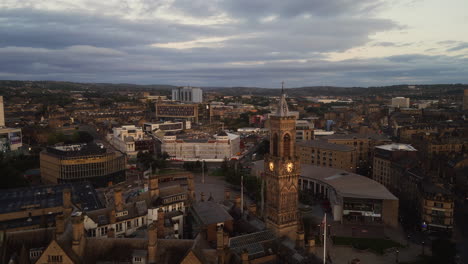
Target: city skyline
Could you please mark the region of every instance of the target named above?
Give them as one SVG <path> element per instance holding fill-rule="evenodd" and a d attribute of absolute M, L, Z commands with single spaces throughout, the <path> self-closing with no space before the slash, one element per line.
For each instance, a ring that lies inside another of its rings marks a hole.
<path fill-rule="evenodd" d="M 361 1 L 357 3 L 343 0 L 331 1 L 296 1 L 286 4 L 280 1 L 131 1 L 108 1 L 98 4 L 93 1 L 20 1 L 11 0 L 0 3 L 0 33 L 3 37 L 0 41 L 0 79 L 41 80 L 206 86 L 245 86 L 278 87 L 278 78 L 285 81 L 289 87 L 329 85 L 336 86 L 375 86 L 397 84 L 468 83 L 468 37 L 465 26 L 468 18 L 463 12 L 468 6 L 463 0 L 452 0 L 447 3 L 436 1 Z"/>

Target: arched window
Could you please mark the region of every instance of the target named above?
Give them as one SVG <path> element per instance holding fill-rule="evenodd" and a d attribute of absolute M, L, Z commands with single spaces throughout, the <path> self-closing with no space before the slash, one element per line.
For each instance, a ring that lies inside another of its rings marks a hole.
<path fill-rule="evenodd" d="M 291 155 L 291 138 L 289 134 L 285 134 L 283 138 L 283 153 L 284 157 L 290 157 Z"/>
<path fill-rule="evenodd" d="M 278 135 L 276 134 L 274 134 L 273 139 L 271 143 L 272 145 L 273 143 L 273 156 L 278 156 Z"/>

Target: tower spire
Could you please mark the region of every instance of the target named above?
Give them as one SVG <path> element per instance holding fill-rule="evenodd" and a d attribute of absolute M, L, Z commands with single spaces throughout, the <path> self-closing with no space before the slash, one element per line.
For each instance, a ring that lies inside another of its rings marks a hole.
<path fill-rule="evenodd" d="M 282 89 L 281 94 L 284 94 L 284 81 L 282 81 L 281 85 L 282 83 Z"/>

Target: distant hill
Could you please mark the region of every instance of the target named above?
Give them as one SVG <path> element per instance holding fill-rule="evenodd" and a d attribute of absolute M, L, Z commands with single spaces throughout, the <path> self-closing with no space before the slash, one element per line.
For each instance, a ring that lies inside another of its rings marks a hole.
<path fill-rule="evenodd" d="M 410 96 L 431 97 L 457 95 L 461 95 L 464 89 L 468 89 L 468 84 L 445 84 L 423 85 L 412 85 L 403 84 L 399 85 L 376 87 L 345 87 L 323 86 L 312 86 L 292 88 L 285 89 L 290 96 L 349 96 L 372 95 L 401 96 Z M 157 84 L 151 85 L 123 84 L 105 83 L 83 83 L 52 81 L 28 81 L 0 80 L 0 94 L 3 87 L 4 88 L 24 89 L 35 92 L 42 90 L 84 91 L 101 91 L 105 92 L 120 91 L 138 92 L 139 91 L 151 91 L 158 90 L 166 93 L 178 86 Z M 238 96 L 241 95 L 272 96 L 279 95 L 279 88 L 245 87 L 202 87 L 205 91 L 214 92 L 224 95 Z"/>

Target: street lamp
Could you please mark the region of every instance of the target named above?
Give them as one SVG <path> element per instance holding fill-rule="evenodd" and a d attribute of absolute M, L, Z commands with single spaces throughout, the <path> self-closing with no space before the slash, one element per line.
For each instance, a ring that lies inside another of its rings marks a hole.
<path fill-rule="evenodd" d="M 399 251 L 397 248 L 396 253 L 396 263 L 399 263 Z"/>
<path fill-rule="evenodd" d="M 425 248 L 424 245 L 425 247 L 425 243 L 423 240 L 422 243 L 422 254 L 424 257 L 425 253 Z"/>
<path fill-rule="evenodd" d="M 410 240 L 410 235 L 408 235 L 407 238 L 407 246 L 409 246 Z"/>

